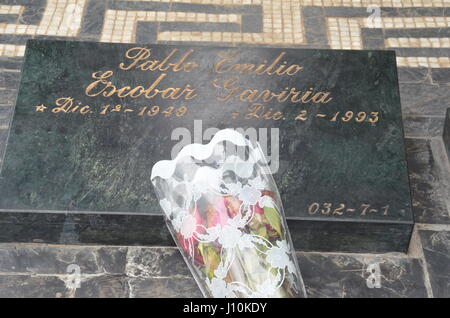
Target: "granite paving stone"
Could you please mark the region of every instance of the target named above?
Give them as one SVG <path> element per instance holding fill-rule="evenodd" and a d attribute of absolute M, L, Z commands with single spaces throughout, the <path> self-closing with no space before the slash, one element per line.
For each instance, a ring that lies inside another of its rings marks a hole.
<path fill-rule="evenodd" d="M 193 278 L 133 278 L 129 280 L 130 296 L 132 298 L 147 298 L 152 297 L 175 298 L 198 298 L 203 297 Z"/>
<path fill-rule="evenodd" d="M 403 118 L 404 132 L 406 137 L 411 138 L 432 138 L 436 137 L 440 138 L 442 136 L 444 127 L 444 116 L 428 116 L 404 115 Z"/>
<path fill-rule="evenodd" d="M 174 248 L 139 248 L 129 247 L 127 257 L 126 274 L 131 277 L 138 277 L 145 278 L 152 277 L 156 278 L 163 277 L 180 277 L 191 278 L 191 275 L 184 262 L 179 251 Z"/>
<path fill-rule="evenodd" d="M 5 89 L 0 89 L 0 104 L 2 105 L 9 106 L 13 107 L 17 94 L 17 90 Z"/>
<path fill-rule="evenodd" d="M 443 160 L 435 160 L 440 151 L 443 152 L 443 145 L 439 140 L 435 141 L 424 139 L 418 139 L 406 138 L 407 155 L 413 205 L 413 209 L 415 221 L 419 223 L 425 223 L 446 224 L 450 223 L 450 218 L 448 208 L 448 171 L 446 171 L 446 166 Z"/>
<path fill-rule="evenodd" d="M 0 57 L 0 69 L 13 70 L 20 70 L 23 61 L 22 57 Z"/>
<path fill-rule="evenodd" d="M 87 277 L 83 277 L 78 288 L 72 293 L 73 297 L 80 298 L 128 298 L 130 295 L 130 287 L 128 279 L 125 275 L 103 275 Z"/>
<path fill-rule="evenodd" d="M 421 263 L 418 259 L 400 257 L 323 254 L 299 254 L 299 262 L 307 291 L 308 297 L 314 298 L 319 297 L 347 298 L 352 297 L 374 298 L 381 297 L 395 298 L 400 297 L 427 297 L 427 291 L 425 285 Z M 372 276 L 376 278 L 375 274 L 380 276 L 372 282 Z"/>
<path fill-rule="evenodd" d="M 450 68 L 448 69 L 431 69 L 431 78 L 433 82 L 434 83 L 447 85 L 447 87 L 450 83 Z M 450 53 L 448 54 L 449 56 L 450 54 Z"/>
<path fill-rule="evenodd" d="M 20 78 L 20 73 L 16 71 L 6 70 L 8 71 L 4 70 L 6 71 L 0 72 L 0 88 L 3 88 L 16 90 L 18 87 L 19 82 Z"/>
<path fill-rule="evenodd" d="M 398 79 L 399 83 L 416 84 L 432 84 L 431 80 L 430 71 L 428 68 L 398 68 Z"/>
<path fill-rule="evenodd" d="M 442 116 L 445 112 L 446 108 L 450 106 L 450 91 L 447 85 L 432 85 L 412 83 L 400 83 L 400 91 L 403 114 L 433 115 Z"/>
<path fill-rule="evenodd" d="M 421 230 L 419 232 L 425 258 L 427 270 L 429 275 L 433 294 L 434 297 L 448 298 L 450 294 L 450 231 L 445 231 Z"/>
<path fill-rule="evenodd" d="M 0 297 L 5 298 L 57 298 L 70 296 L 63 280 L 53 276 L 43 276 L 21 275 L 0 275 Z"/>
<path fill-rule="evenodd" d="M 59 247 L 35 245 L 0 245 L 0 272 L 17 273 L 50 274 L 67 274 L 67 269 L 70 264 L 75 264 L 80 267 L 81 274 L 102 274 L 107 273 L 111 274 L 124 273 L 126 264 L 127 247 L 88 247 L 84 248 L 63 246 Z"/>

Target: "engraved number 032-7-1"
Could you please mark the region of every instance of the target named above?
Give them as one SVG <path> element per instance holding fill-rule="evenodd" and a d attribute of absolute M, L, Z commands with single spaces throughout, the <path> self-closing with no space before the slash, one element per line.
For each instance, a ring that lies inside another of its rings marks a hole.
<path fill-rule="evenodd" d="M 343 203 L 334 203 L 326 202 L 322 203 L 316 202 L 312 202 L 308 207 L 308 213 L 311 215 L 336 215 L 338 216 L 346 214 L 347 215 L 354 215 L 365 216 L 369 214 L 380 214 L 384 216 L 388 215 L 389 205 L 382 206 L 381 208 L 375 208 L 368 204 L 361 204 L 359 207 L 355 208 L 350 207 Z"/>

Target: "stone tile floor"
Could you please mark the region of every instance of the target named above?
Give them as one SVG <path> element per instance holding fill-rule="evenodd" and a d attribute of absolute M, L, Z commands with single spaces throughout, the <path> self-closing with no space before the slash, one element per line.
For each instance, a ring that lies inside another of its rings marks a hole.
<path fill-rule="evenodd" d="M 67 39 L 125 43 L 137 42 L 179 44 L 269 45 L 296 47 L 343 49 L 392 49 L 396 51 L 415 219 L 417 223 L 408 254 L 381 254 L 297 253 L 309 297 L 450 297 L 450 163 L 442 137 L 446 108 L 450 107 L 450 0 L 134 0 L 0 0 L 0 148 L 3 153 L 19 79 L 25 41 L 30 38 Z M 172 247 L 80 246 L 0 243 L 0 297 L 188 297 L 201 296 L 178 251 Z M 71 264 L 79 265 L 81 282 L 77 288 L 74 284 L 78 271 L 71 271 Z"/>

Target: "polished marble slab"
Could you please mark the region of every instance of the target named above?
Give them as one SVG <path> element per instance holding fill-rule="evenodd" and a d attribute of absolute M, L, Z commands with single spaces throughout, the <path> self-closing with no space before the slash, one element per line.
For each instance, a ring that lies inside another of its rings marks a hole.
<path fill-rule="evenodd" d="M 108 218 L 100 215 L 147 215 L 152 218 L 162 215 L 150 181 L 151 168 L 156 161 L 168 158 L 181 143 L 206 142 L 217 129 L 232 127 L 259 141 L 265 150 L 281 194 L 296 246 L 303 250 L 362 251 L 366 252 L 407 251 L 413 223 L 405 154 L 401 111 L 394 52 L 385 51 L 344 51 L 267 48 L 243 48 L 108 44 L 87 42 L 30 40 L 27 47 L 20 86 L 0 179 L 0 208 L 7 219 L 13 213 L 43 213 L 51 218 L 51 228 L 61 232 L 74 230 L 82 243 L 100 243 L 94 239 L 103 235 L 114 242 L 114 229 L 95 233 L 101 224 L 90 221 Z M 129 237 L 138 236 L 141 243 L 148 235 L 138 235 L 139 224 L 130 221 L 131 227 L 123 233 Z M 79 219 L 88 219 L 93 230 L 87 233 Z M 158 220 L 151 229 L 154 237 L 161 233 Z M 72 220 L 50 214 L 75 214 Z"/>

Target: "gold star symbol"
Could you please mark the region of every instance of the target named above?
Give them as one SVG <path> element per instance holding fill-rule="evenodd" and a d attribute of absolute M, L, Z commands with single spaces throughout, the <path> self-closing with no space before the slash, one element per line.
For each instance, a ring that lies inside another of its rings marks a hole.
<path fill-rule="evenodd" d="M 44 111 L 47 107 L 42 104 L 38 106 L 34 106 L 36 107 L 36 112 L 44 112 Z"/>

